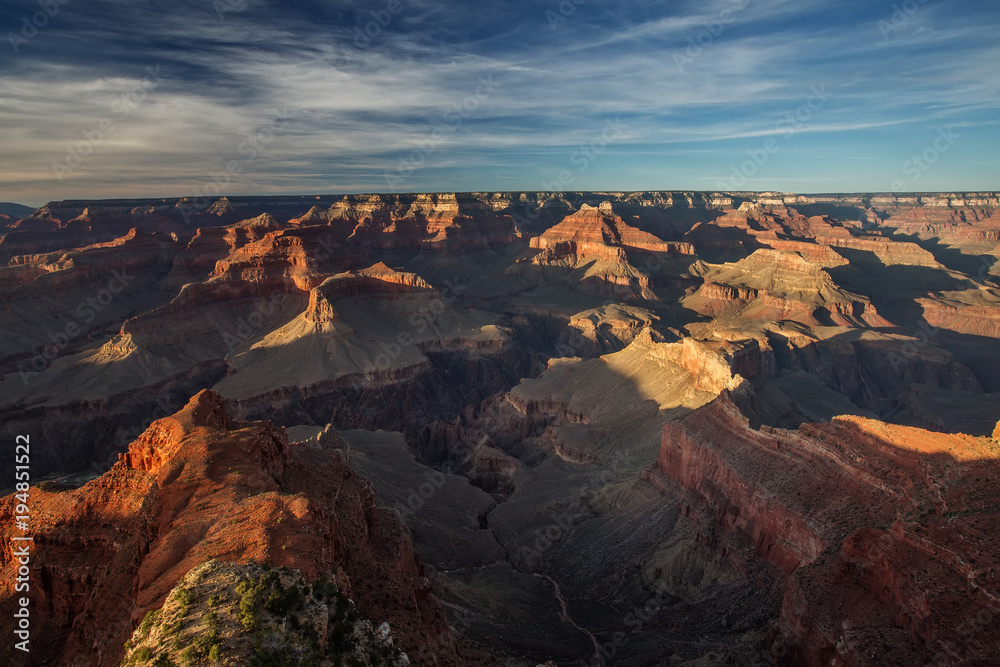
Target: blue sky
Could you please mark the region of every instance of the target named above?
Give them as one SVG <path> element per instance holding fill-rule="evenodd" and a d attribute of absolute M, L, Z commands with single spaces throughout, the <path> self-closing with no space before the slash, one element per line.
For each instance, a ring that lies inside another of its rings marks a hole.
<path fill-rule="evenodd" d="M 36 205 L 54 199 L 389 191 L 614 190 L 771 190 L 805 192 L 998 190 L 1000 186 L 1000 4 L 990 0 L 880 2 L 759 0 L 693 2 L 568 0 L 468 2 L 389 0 L 327 2 L 247 0 L 41 0 L 51 17 L 35 2 L 6 0 L 0 10 L 0 199 Z"/>

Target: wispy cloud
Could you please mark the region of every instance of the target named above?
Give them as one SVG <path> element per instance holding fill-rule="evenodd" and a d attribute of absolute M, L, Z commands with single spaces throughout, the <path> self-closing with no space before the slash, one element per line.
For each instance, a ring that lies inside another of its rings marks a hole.
<path fill-rule="evenodd" d="M 0 198 L 38 203 L 57 198 L 188 195 L 276 110 L 293 111 L 293 119 L 259 159 L 229 185 L 232 193 L 385 189 L 383 175 L 475 90 L 480 77 L 490 76 L 504 84 L 442 142 L 411 187 L 448 191 L 469 180 L 469 169 L 483 181 L 502 180 L 509 187 L 536 188 L 574 145 L 588 141 L 607 118 L 627 117 L 627 135 L 587 172 L 594 185 L 618 179 L 627 154 L 630 174 L 672 174 L 653 157 L 670 146 L 719 155 L 718 164 L 699 157 L 663 187 L 696 188 L 744 150 L 739 142 L 773 135 L 782 115 L 800 105 L 812 86 L 825 85 L 832 99 L 801 132 L 812 149 L 827 143 L 879 142 L 878 150 L 904 158 L 908 138 L 936 125 L 964 123 L 977 138 L 956 146 L 951 161 L 972 188 L 1000 188 L 1000 173 L 961 169 L 1000 147 L 994 120 L 1000 107 L 999 49 L 994 36 L 1000 9 L 986 2 L 926 3 L 907 23 L 884 40 L 877 27 L 894 9 L 859 2 L 752 0 L 690 66 L 679 72 L 671 59 L 725 10 L 745 3 L 725 0 L 660 7 L 660 3 L 585 2 L 555 31 L 547 24 L 544 4 L 507 0 L 482 5 L 426 0 L 401 0 L 403 9 L 362 49 L 354 41 L 383 3 L 253 2 L 220 18 L 209 3 L 105 0 L 66 5 L 64 13 L 23 49 L 0 54 Z M 163 80 L 83 165 L 59 182 L 51 166 L 99 120 L 113 115 L 113 102 L 143 80 L 145 66 L 159 66 Z M 788 190 L 792 173 L 842 185 L 844 158 L 826 163 L 774 164 L 775 173 L 760 175 L 769 188 Z M 875 162 L 859 173 L 857 160 L 850 162 L 854 189 L 877 189 L 886 181 Z M 0 9 L 0 26 L 15 26 L 34 4 L 16 0 Z"/>

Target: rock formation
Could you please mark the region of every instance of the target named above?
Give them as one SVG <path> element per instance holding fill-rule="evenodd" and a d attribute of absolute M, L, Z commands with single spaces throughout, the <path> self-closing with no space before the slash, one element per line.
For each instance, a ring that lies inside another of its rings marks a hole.
<path fill-rule="evenodd" d="M 33 593 L 35 637 L 46 638 L 33 646 L 33 659 L 116 666 L 123 657 L 125 642 L 148 611 L 162 607 L 168 595 L 189 572 L 206 561 L 254 563 L 297 570 L 309 582 L 327 576 L 370 618 L 389 621 L 401 646 L 415 646 L 421 636 L 443 632 L 445 619 L 421 577 L 423 571 L 405 530 L 392 514 L 376 509 L 369 484 L 350 469 L 340 451 L 322 446 L 290 446 L 284 433 L 265 422 L 233 422 L 218 395 L 203 390 L 178 414 L 154 422 L 106 474 L 77 490 L 33 488 L 33 534 L 38 546 L 32 561 L 37 577 Z M 14 569 L 9 521 L 4 523 L 3 575 L 4 607 L 12 605 Z M 6 498 L 0 513 L 8 518 L 14 510 L 14 497 Z"/>
<path fill-rule="evenodd" d="M 352 637 L 356 659 L 389 650 L 381 623 L 414 664 L 537 664 L 603 660 L 613 664 L 981 664 L 996 652 L 994 509 L 1000 414 L 1000 201 L 995 193 L 802 195 L 768 192 L 479 192 L 54 202 L 0 221 L 0 438 L 30 434 L 33 511 L 38 550 L 31 566 L 40 658 L 76 664 L 139 663 L 157 653 L 176 661 L 261 649 L 257 639 L 322 660 L 333 637 Z M 208 601 L 236 596 L 240 579 L 263 635 L 238 637 L 239 610 Z M 11 605 L 10 541 L 5 541 L 0 605 Z M 0 477 L 12 478 L 14 458 L 0 459 Z M 0 506 L 8 518 L 17 498 L 9 495 Z"/>
<path fill-rule="evenodd" d="M 838 417 L 826 424 L 805 424 L 795 431 L 753 426 L 734 401 L 752 405 L 754 396 L 724 394 L 710 404 L 677 421 L 665 425 L 657 468 L 703 499 L 722 526 L 741 533 L 789 577 L 774 642 L 801 663 L 818 664 L 831 654 L 856 664 L 884 664 L 900 646 L 871 646 L 873 636 L 892 637 L 899 627 L 912 642 L 903 642 L 904 655 L 933 655 L 949 646 L 956 664 L 968 664 L 1000 650 L 992 610 L 1000 599 L 1000 579 L 992 565 L 1000 554 L 988 528 L 1000 519 L 994 508 L 999 450 L 990 440 L 935 433 L 857 417 Z M 963 633 L 963 643 L 953 643 Z"/>

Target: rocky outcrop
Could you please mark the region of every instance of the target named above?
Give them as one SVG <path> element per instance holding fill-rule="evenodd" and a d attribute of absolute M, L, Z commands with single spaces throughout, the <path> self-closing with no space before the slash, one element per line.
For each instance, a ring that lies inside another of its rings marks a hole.
<path fill-rule="evenodd" d="M 761 248 L 742 261 L 717 266 L 702 264 L 693 271 L 704 279 L 704 284 L 684 298 L 685 305 L 700 313 L 716 318 L 768 321 L 789 320 L 812 326 L 883 327 L 892 325 L 879 315 L 874 305 L 866 297 L 841 289 L 824 269 L 797 254 Z"/>
<path fill-rule="evenodd" d="M 357 271 L 346 272 L 326 279 L 318 288 L 329 301 L 348 297 L 359 296 L 374 298 L 391 298 L 408 293 L 431 293 L 438 294 L 434 288 L 419 276 L 413 273 L 396 271 L 380 261 L 370 267 Z"/>
<path fill-rule="evenodd" d="M 873 203 L 886 213 L 885 225 L 927 238 L 935 236 L 949 242 L 962 241 L 995 241 L 1000 231 L 996 214 L 1000 207 L 1000 199 L 994 193 L 969 193 L 965 194 L 944 193 L 935 195 L 899 196 L 891 199 L 885 198 Z"/>
<path fill-rule="evenodd" d="M 986 612 L 1000 601 L 1000 582 L 990 566 L 1000 554 L 1000 543 L 984 537 L 1000 516 L 994 509 L 997 488 L 987 481 L 1000 477 L 994 447 L 986 441 L 961 435 L 938 434 L 857 417 L 838 417 L 831 423 L 805 425 L 794 431 L 752 426 L 736 403 L 752 408 L 754 397 L 745 387 L 665 426 L 657 469 L 681 483 L 711 508 L 720 524 L 743 535 L 789 576 L 777 635 L 771 638 L 774 655 L 794 656 L 796 664 L 819 665 L 836 653 L 864 665 L 883 664 L 890 654 L 872 650 L 867 637 L 878 636 L 898 647 L 912 660 L 929 659 L 962 632 L 968 639 L 953 657 L 968 660 L 995 653 L 997 620 Z M 890 532 L 878 528 L 892 524 Z"/>
<path fill-rule="evenodd" d="M 325 209 L 316 204 L 304 215 L 291 220 L 292 224 L 303 225 L 325 224 L 351 243 L 374 249 L 424 247 L 458 250 L 481 249 L 518 242 L 522 235 L 513 218 L 499 210 L 505 207 L 505 201 L 497 207 L 491 196 L 445 194 L 345 196 Z"/>
<path fill-rule="evenodd" d="M 649 300 L 658 298 L 652 289 L 650 274 L 672 258 L 694 255 L 694 247 L 687 243 L 665 242 L 653 235 L 633 227 L 615 214 L 611 203 L 605 200 L 597 208 L 583 203 L 580 209 L 529 242 L 530 249 L 510 271 L 522 275 L 530 275 L 534 272 L 546 276 L 581 269 L 580 275 L 570 274 L 578 289 L 587 293 L 623 300 L 638 299 Z"/>
<path fill-rule="evenodd" d="M 610 304 L 602 307 L 581 312 L 574 315 L 569 320 L 567 333 L 556 346 L 556 354 L 566 353 L 570 356 L 593 356 L 619 350 L 631 344 L 644 330 L 658 322 L 659 318 L 647 309 L 619 304 Z"/>
<path fill-rule="evenodd" d="M 685 338 L 678 343 L 662 343 L 654 345 L 650 356 L 655 359 L 668 361 L 675 364 L 692 375 L 697 389 L 717 394 L 727 390 L 735 389 L 744 379 L 752 379 L 763 373 L 763 363 L 758 342 L 753 340 L 739 341 L 705 341 L 692 338 Z M 643 342 L 648 341 L 652 343 L 652 332 L 648 329 L 642 333 Z"/>
<path fill-rule="evenodd" d="M 186 664 L 199 661 L 236 667 L 255 661 L 296 659 L 325 667 L 347 661 L 361 665 L 409 665 L 408 657 L 393 645 L 392 629 L 388 623 L 379 624 L 361 616 L 353 602 L 342 593 L 336 582 L 324 577 L 310 583 L 300 572 L 211 560 L 190 570 L 172 590 L 161 608 L 148 612 L 127 643 L 122 666 L 165 663 Z"/>
<path fill-rule="evenodd" d="M 369 485 L 351 470 L 338 450 L 289 445 L 284 433 L 265 422 L 234 422 L 226 415 L 221 397 L 208 391 L 197 394 L 179 414 L 155 422 L 108 473 L 76 491 L 32 489 L 34 538 L 42 547 L 32 556 L 33 630 L 47 641 L 32 648 L 36 659 L 98 665 L 118 665 L 127 638 L 146 611 L 161 607 L 170 592 L 189 571 L 208 560 L 287 567 L 314 581 L 326 573 L 371 618 L 389 620 L 401 647 L 415 646 L 424 634 L 441 635 L 445 620 L 421 578 L 422 568 L 406 533 L 394 516 L 376 509 Z M 10 520 L 4 522 L 2 608 L 10 610 L 15 590 Z M 16 503 L 13 495 L 0 502 L 0 514 L 10 517 Z"/>
<path fill-rule="evenodd" d="M 108 242 L 73 250 L 13 257 L 9 266 L 0 268 L 0 305 L 6 314 L 4 326 L 8 333 L 0 343 L 0 373 L 17 373 L 20 380 L 34 377 L 58 358 L 71 354 L 87 343 L 89 337 L 109 327 L 117 329 L 125 318 L 156 306 L 170 297 L 152 287 L 168 272 L 178 247 L 168 236 L 147 234 L 137 229 L 133 229 L 123 236 Z"/>
<path fill-rule="evenodd" d="M 991 338 L 1000 338 L 1000 320 L 996 317 L 1000 306 L 1000 289 L 975 289 L 961 292 L 949 292 L 941 294 L 933 299 L 925 298 L 916 300 L 923 309 L 923 318 L 933 327 L 970 335 Z"/>
<path fill-rule="evenodd" d="M 544 252 L 532 259 L 539 263 L 555 261 L 571 255 L 579 259 L 596 258 L 608 261 L 619 261 L 623 255 L 616 248 L 626 251 L 654 253 L 694 255 L 694 249 L 690 244 L 665 242 L 651 234 L 632 227 L 614 213 L 610 202 L 603 202 L 597 209 L 584 203 L 580 209 L 541 235 L 530 240 L 530 247 Z"/>

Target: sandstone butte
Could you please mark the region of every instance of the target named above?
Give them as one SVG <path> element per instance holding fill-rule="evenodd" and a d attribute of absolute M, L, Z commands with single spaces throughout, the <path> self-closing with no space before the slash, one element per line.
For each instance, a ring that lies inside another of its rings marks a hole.
<path fill-rule="evenodd" d="M 332 433 L 324 445 L 290 445 L 284 433 L 265 422 L 238 422 L 227 417 L 220 396 L 203 390 L 175 415 L 155 421 L 106 474 L 75 491 L 33 487 L 34 572 L 32 664 L 119 665 L 127 638 L 148 610 L 160 607 L 177 582 L 193 568 L 212 559 L 237 563 L 258 563 L 300 571 L 307 581 L 332 578 L 368 617 L 389 622 L 399 646 L 415 650 L 435 637 L 439 664 L 455 664 L 457 655 L 442 612 L 430 593 L 407 532 L 393 514 L 377 509 L 369 484 L 345 463 Z M 3 519 L 3 606 L 7 615 L 13 614 L 12 520 L 15 499 L 7 497 L 0 506 Z"/>
<path fill-rule="evenodd" d="M 597 208 L 584 204 L 579 211 L 568 216 L 561 222 L 530 241 L 530 247 L 548 252 L 536 261 L 552 261 L 566 255 L 575 255 L 582 259 L 594 257 L 614 261 L 621 259 L 624 251 L 638 251 L 652 253 L 675 253 L 693 255 L 695 249 L 688 243 L 666 243 L 654 235 L 631 226 L 614 213 L 610 202 L 603 202 Z"/>

